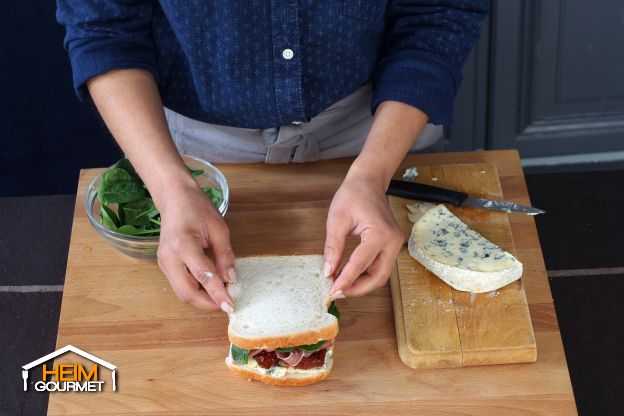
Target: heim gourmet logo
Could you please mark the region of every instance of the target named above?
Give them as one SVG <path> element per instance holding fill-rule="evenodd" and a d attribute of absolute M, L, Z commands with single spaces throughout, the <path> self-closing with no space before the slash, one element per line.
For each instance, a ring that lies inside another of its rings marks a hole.
<path fill-rule="evenodd" d="M 43 363 L 42 380 L 35 381 L 34 386 L 36 391 L 61 392 L 73 391 L 78 392 L 101 392 L 105 382 L 99 379 L 99 365 L 112 371 L 112 390 L 116 392 L 116 366 L 72 345 L 68 345 L 21 367 L 22 368 L 23 388 L 27 392 L 28 384 L 29 370 Z M 52 368 L 48 368 L 44 363 L 68 352 L 72 352 L 94 363 L 88 371 L 84 364 L 55 364 Z"/>

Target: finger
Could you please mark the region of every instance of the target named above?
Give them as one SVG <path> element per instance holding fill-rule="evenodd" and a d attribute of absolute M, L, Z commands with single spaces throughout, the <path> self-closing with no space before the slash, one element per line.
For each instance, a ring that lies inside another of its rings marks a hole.
<path fill-rule="evenodd" d="M 158 260 L 159 265 L 165 274 L 176 296 L 184 303 L 191 304 L 199 309 L 209 311 L 215 311 L 220 310 L 220 307 L 212 301 L 208 294 L 198 283 L 189 272 L 186 267 L 181 261 L 177 262 L 159 257 Z"/>
<path fill-rule="evenodd" d="M 343 294 L 346 296 L 353 297 L 362 296 L 384 285 L 389 277 L 396 262 L 396 256 L 386 251 L 382 251 L 369 268 L 367 272 L 359 276 L 355 282 L 350 287 L 343 289 Z"/>
<path fill-rule="evenodd" d="M 346 239 L 351 230 L 351 226 L 349 217 L 345 215 L 339 215 L 330 213 L 327 218 L 326 229 L 326 239 L 324 249 L 324 256 L 325 262 L 323 268 L 323 272 L 324 276 L 333 276 L 338 266 L 341 262 L 344 251 Z"/>
<path fill-rule="evenodd" d="M 211 249 L 214 257 L 218 272 L 224 281 L 235 283 L 238 281 L 236 271 L 234 266 L 235 262 L 235 256 L 230 242 L 229 229 L 224 225 L 222 229 L 211 234 Z"/>
<path fill-rule="evenodd" d="M 377 242 L 369 241 L 363 241 L 354 250 L 347 263 L 334 283 L 330 292 L 330 295 L 334 300 L 344 294 L 344 290 L 350 287 L 357 278 L 366 271 L 378 256 L 382 249 Z"/>
<path fill-rule="evenodd" d="M 180 249 L 182 259 L 195 279 L 202 285 L 214 303 L 220 306 L 223 311 L 227 313 L 233 313 L 234 303 L 229 294 L 224 286 L 223 282 L 219 276 L 213 263 L 205 254 L 202 248 L 198 245 L 184 244 Z"/>

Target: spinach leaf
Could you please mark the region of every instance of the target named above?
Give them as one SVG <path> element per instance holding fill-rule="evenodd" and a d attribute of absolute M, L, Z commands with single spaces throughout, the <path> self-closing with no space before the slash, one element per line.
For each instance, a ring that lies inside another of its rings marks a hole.
<path fill-rule="evenodd" d="M 153 210 L 157 212 L 151 198 L 145 198 L 119 205 L 120 218 L 123 212 L 123 223 L 135 226 L 143 226 L 149 223 L 151 218 L 150 216 L 144 214 Z"/>
<path fill-rule="evenodd" d="M 125 158 L 123 158 L 114 164 L 113 168 L 119 168 L 124 170 L 131 176 L 133 180 L 142 184 L 143 184 L 143 182 L 137 173 L 129 160 Z"/>
<path fill-rule="evenodd" d="M 193 169 L 189 167 L 188 168 L 193 177 L 197 177 L 203 174 L 204 173 L 204 169 Z"/>
<path fill-rule="evenodd" d="M 325 342 L 326 341 L 322 340 L 314 344 L 302 345 L 297 347 L 298 349 L 306 351 L 314 351 L 319 349 Z"/>
<path fill-rule="evenodd" d="M 120 159 L 113 167 L 102 176 L 102 180 L 98 189 L 97 197 L 102 204 L 100 216 L 100 222 L 108 228 L 127 235 L 159 236 L 160 232 L 161 221 L 160 214 L 143 183 L 128 159 Z M 217 207 L 221 204 L 223 196 L 220 190 L 214 188 L 206 187 L 201 190 L 208 196 L 213 204 Z M 193 177 L 197 177 L 204 173 L 204 169 L 194 169 L 188 168 Z M 108 205 L 117 204 L 117 212 L 113 211 Z"/>
<path fill-rule="evenodd" d="M 243 364 L 247 364 L 248 362 L 249 354 L 249 350 L 244 349 L 240 348 L 233 344 L 231 346 L 231 352 L 232 356 L 235 361 Z"/>
<path fill-rule="evenodd" d="M 135 236 L 142 235 L 148 235 L 159 232 L 159 230 L 152 229 L 148 229 L 141 227 L 136 227 L 132 225 L 126 224 L 118 228 L 116 231 L 123 234 Z"/>
<path fill-rule="evenodd" d="M 276 348 L 277 351 L 282 352 L 290 352 L 295 349 L 299 349 L 301 350 L 311 352 L 309 351 L 314 351 L 320 348 L 325 342 L 326 341 L 322 340 L 314 344 L 300 345 L 301 346 L 292 347 Z"/>
<path fill-rule="evenodd" d="M 222 201 L 222 192 L 219 190 L 215 188 L 207 187 L 203 187 L 202 190 L 206 196 L 207 195 L 210 199 L 217 209 L 220 205 Z"/>
<path fill-rule="evenodd" d="M 341 315 L 340 312 L 337 307 L 335 301 L 332 301 L 328 310 L 329 313 L 335 316 L 339 320 Z"/>
<path fill-rule="evenodd" d="M 107 205 L 113 203 L 120 204 L 138 200 L 146 197 L 146 191 L 142 183 L 136 182 L 126 170 L 119 168 L 114 168 L 104 174 L 98 192 L 98 198 L 102 204 Z"/>
<path fill-rule="evenodd" d="M 101 208 L 100 218 L 100 222 L 105 226 L 110 229 L 115 230 L 121 225 L 121 223 L 116 213 L 105 205 L 102 205 Z"/>

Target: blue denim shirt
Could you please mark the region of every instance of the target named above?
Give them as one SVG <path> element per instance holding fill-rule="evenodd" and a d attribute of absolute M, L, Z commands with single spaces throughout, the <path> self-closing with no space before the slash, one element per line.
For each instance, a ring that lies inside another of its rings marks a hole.
<path fill-rule="evenodd" d="M 296 121 L 306 121 L 364 84 L 372 81 L 374 88 L 372 112 L 381 101 L 392 100 L 406 103 L 423 110 L 434 124 L 449 124 L 452 120 L 452 102 L 461 80 L 461 68 L 479 35 L 481 22 L 488 10 L 488 0 L 213 0 L 57 0 L 57 20 L 66 26 L 65 46 L 71 59 L 75 89 L 80 99 L 89 99 L 85 83 L 90 78 L 114 69 L 125 68 L 141 68 L 150 71 L 156 79 L 165 105 L 178 113 L 206 122 L 248 128 L 268 128 Z"/>

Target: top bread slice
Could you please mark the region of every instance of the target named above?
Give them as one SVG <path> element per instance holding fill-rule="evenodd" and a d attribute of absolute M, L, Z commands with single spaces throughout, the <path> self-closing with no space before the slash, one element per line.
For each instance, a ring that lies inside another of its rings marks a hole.
<path fill-rule="evenodd" d="M 229 314 L 228 337 L 233 344 L 243 349 L 274 348 L 313 344 L 323 340 L 332 340 L 338 334 L 338 322 L 336 317 L 328 312 L 330 303 L 329 293 L 333 282 L 330 277 L 323 276 L 323 257 L 319 255 L 298 255 L 294 256 L 268 256 L 237 258 L 235 265 L 239 282 L 228 284 L 228 290 L 235 304 L 234 312 Z"/>
<path fill-rule="evenodd" d="M 500 288 L 520 278 L 523 271 L 523 266 L 514 256 L 500 248 L 470 228 L 441 204 L 433 207 L 425 207 L 423 216 L 419 216 L 415 209 L 410 205 L 410 219 L 415 220 L 411 235 L 408 242 L 408 248 L 410 255 L 443 280 L 457 290 L 478 293 L 489 292 Z"/>

